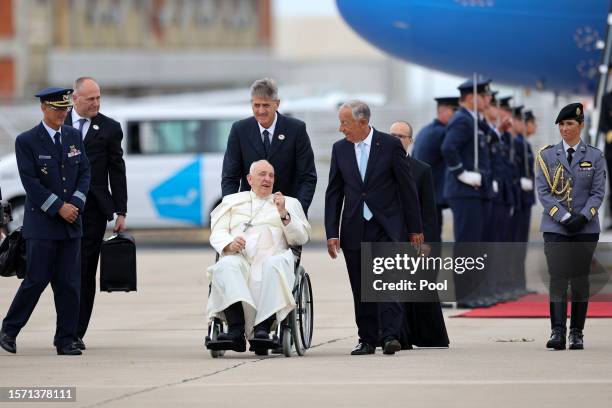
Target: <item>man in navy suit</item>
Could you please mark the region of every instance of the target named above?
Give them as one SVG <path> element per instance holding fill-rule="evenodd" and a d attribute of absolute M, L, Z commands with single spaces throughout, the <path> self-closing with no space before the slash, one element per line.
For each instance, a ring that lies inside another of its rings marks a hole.
<path fill-rule="evenodd" d="M 26 241 L 27 263 L 26 277 L 20 286 L 5 318 L 0 333 L 0 346 L 8 352 L 16 353 L 16 337 L 27 322 L 45 288 L 51 282 L 57 314 L 57 325 L 54 343 L 60 355 L 82 355 L 74 343 L 79 311 L 81 215 L 85 205 L 90 179 L 90 169 L 81 137 L 77 130 L 63 124 L 72 104 L 72 89 L 48 88 L 35 95 L 40 98 L 43 120 L 39 125 L 19 135 L 15 143 L 16 158 L 20 177 L 26 193 L 24 221 L 22 234 Z"/>
<path fill-rule="evenodd" d="M 280 103 L 277 86 L 273 80 L 264 78 L 254 82 L 251 87 L 251 101 L 253 116 L 234 123 L 230 131 L 222 171 L 222 196 L 250 190 L 246 177 L 253 162 L 266 159 L 274 168 L 279 170 L 272 191 L 279 191 L 284 195 L 298 198 L 306 215 L 315 191 L 317 176 L 314 161 L 314 156 L 305 123 L 297 119 L 284 116 L 277 112 Z"/>
<path fill-rule="evenodd" d="M 382 335 L 383 350 L 385 354 L 393 354 L 402 348 L 399 341 L 402 318 L 402 308 L 399 302 L 373 303 L 361 301 L 361 242 L 404 242 L 408 240 L 419 245 L 423 242 L 423 238 L 418 196 L 405 150 L 398 139 L 376 130 L 369 125 L 370 111 L 368 105 L 360 101 L 351 101 L 342 105 L 339 110 L 340 130 L 346 137 L 333 145 L 328 186 L 326 191 L 325 218 L 328 252 L 332 260 L 337 257 L 339 250 L 343 249 L 353 296 L 356 321 L 358 328 L 359 341 L 351 355 L 373 354 L 379 339 L 379 328 Z"/>

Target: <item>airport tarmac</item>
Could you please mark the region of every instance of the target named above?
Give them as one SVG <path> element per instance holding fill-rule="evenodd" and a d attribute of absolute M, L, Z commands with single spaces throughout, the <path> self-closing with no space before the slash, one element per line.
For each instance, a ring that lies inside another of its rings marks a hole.
<path fill-rule="evenodd" d="M 350 351 L 357 341 L 350 290 L 343 259 L 331 261 L 320 244 L 304 251 L 303 264 L 311 275 L 315 302 L 314 347 L 303 357 L 258 357 L 250 353 L 228 352 L 223 358 L 211 359 L 203 344 L 206 328 L 204 314 L 208 284 L 204 270 L 214 259 L 214 253 L 205 247 L 141 248 L 138 253 L 138 293 L 99 293 L 86 343 L 88 348 L 82 357 L 57 356 L 51 344 L 55 325 L 55 314 L 50 287 L 43 295 L 28 324 L 17 339 L 18 355 L 12 355 L 0 350 L 0 387 L 24 387 L 75 386 L 77 402 L 51 406 L 98 407 L 238 406 L 259 407 L 450 407 L 548 407 L 571 406 L 607 407 L 612 399 L 612 326 L 609 319 L 589 319 L 585 331 L 585 351 L 549 351 L 543 348 L 549 333 L 548 319 L 467 319 L 450 317 L 458 310 L 445 310 L 451 345 L 449 349 L 416 349 L 385 357 L 378 348 L 376 355 L 350 356 Z M 4 316 L 20 281 L 14 278 L 1 278 L 0 283 L 0 315 Z M 0 403 L 0 406 L 40 407 L 42 403 Z M 527 339 L 523 342 L 499 341 L 511 339 Z"/>

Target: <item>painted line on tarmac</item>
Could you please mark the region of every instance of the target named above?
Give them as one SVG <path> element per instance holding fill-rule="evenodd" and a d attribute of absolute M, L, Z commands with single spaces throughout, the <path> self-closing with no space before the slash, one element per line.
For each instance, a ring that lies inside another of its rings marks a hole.
<path fill-rule="evenodd" d="M 135 396 L 175 386 L 182 385 L 203 379 L 212 377 L 218 374 L 224 373 L 233 370 L 250 363 L 256 363 L 273 358 L 283 357 L 281 353 L 280 355 L 275 355 L 263 358 L 258 358 L 253 360 L 245 361 L 236 364 L 229 367 L 199 376 L 187 378 L 174 382 L 159 385 L 145 388 L 137 391 L 127 393 L 89 405 L 84 407 L 87 408 L 99 407 Z M 355 336 L 345 336 L 347 337 L 336 338 L 320 343 L 311 346 L 310 349 L 317 348 L 329 344 L 348 339 Z"/>

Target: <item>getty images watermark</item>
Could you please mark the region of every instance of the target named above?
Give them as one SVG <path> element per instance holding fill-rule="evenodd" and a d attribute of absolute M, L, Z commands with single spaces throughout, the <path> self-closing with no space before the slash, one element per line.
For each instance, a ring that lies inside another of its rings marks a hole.
<path fill-rule="evenodd" d="M 482 294 L 522 287 L 544 294 L 548 293 L 550 282 L 548 263 L 551 259 L 561 259 L 568 254 L 579 254 L 581 250 L 576 243 L 562 243 L 546 244 L 542 242 L 528 243 L 432 243 L 416 248 L 409 243 L 362 243 L 361 274 L 361 284 L 362 302 L 381 302 L 396 301 L 405 302 L 462 301 Z M 608 301 L 612 299 L 612 287 L 609 270 L 604 266 L 610 264 L 606 259 L 612 259 L 612 244 L 598 243 L 590 270 L 578 272 L 571 262 L 555 262 L 555 273 L 588 280 L 590 291 L 588 295 L 591 301 L 603 300 Z"/>

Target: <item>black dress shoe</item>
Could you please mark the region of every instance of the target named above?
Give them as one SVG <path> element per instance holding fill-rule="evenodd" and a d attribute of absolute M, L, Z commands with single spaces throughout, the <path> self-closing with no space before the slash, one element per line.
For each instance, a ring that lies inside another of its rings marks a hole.
<path fill-rule="evenodd" d="M 63 347 L 57 347 L 57 354 L 60 355 L 68 355 L 72 356 L 77 355 L 82 355 L 82 352 L 76 347 L 74 343 L 69 343 L 69 344 Z"/>
<path fill-rule="evenodd" d="M 568 337 L 569 345 L 569 349 L 574 350 L 580 350 L 584 349 L 583 334 L 581 330 L 575 329 L 571 329 Z"/>
<path fill-rule="evenodd" d="M 351 352 L 351 355 L 361 355 L 374 354 L 375 352 L 375 347 L 366 342 L 360 341 Z"/>
<path fill-rule="evenodd" d="M 0 332 L 0 347 L 1 347 L 6 351 L 10 353 L 16 354 L 16 339 L 11 337 L 7 335 L 3 332 Z"/>
<path fill-rule="evenodd" d="M 231 332 L 225 333 L 220 333 L 217 338 L 218 341 L 231 341 L 232 343 L 230 350 L 238 352 L 246 352 L 246 339 L 244 335 L 244 332 L 240 333 L 241 332 Z"/>
<path fill-rule="evenodd" d="M 75 347 L 79 349 L 80 350 L 86 350 L 86 348 L 85 344 L 81 338 L 77 337 L 75 341 L 74 342 Z"/>
<path fill-rule="evenodd" d="M 561 328 L 554 328 L 548 341 L 546 345 L 547 348 L 551 348 L 557 350 L 564 350 L 566 347 L 565 330 Z"/>
<path fill-rule="evenodd" d="M 392 338 L 385 341 L 383 347 L 383 353 L 388 355 L 392 355 L 401 350 L 401 345 L 399 341 L 395 339 Z"/>
<path fill-rule="evenodd" d="M 269 332 L 264 329 L 259 328 L 254 331 L 254 338 L 259 339 L 269 339 Z"/>

